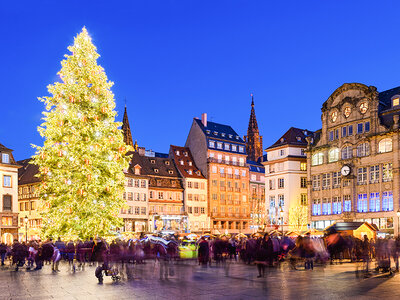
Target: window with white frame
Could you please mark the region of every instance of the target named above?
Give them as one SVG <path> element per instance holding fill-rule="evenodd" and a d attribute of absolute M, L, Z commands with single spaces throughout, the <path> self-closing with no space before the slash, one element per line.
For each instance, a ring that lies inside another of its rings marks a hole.
<path fill-rule="evenodd" d="M 224 145 L 224 150 L 229 151 L 230 149 L 230 144 L 226 143 Z"/>
<path fill-rule="evenodd" d="M 270 190 L 274 190 L 275 188 L 275 179 L 270 179 L 269 182 L 269 188 Z"/>
<path fill-rule="evenodd" d="M 278 178 L 278 188 L 284 188 L 284 178 Z"/>
<path fill-rule="evenodd" d="M 322 188 L 323 190 L 330 189 L 331 184 L 330 183 L 330 173 L 326 173 L 322 175 Z"/>
<path fill-rule="evenodd" d="M 217 167 L 216 166 L 212 166 L 212 173 L 217 173 Z"/>
<path fill-rule="evenodd" d="M 7 153 L 2 153 L 2 163 L 8 163 L 10 162 L 9 158 L 9 154 Z"/>
<path fill-rule="evenodd" d="M 239 151 L 240 153 L 244 153 L 244 147 L 243 146 L 239 146 Z"/>
<path fill-rule="evenodd" d="M 332 175 L 332 184 L 333 188 L 339 188 L 341 183 L 341 173 L 339 172 L 333 172 Z"/>
<path fill-rule="evenodd" d="M 386 164 L 382 164 L 382 181 L 384 182 L 391 181 L 393 177 L 392 168 L 392 163 L 384 163 Z"/>
<path fill-rule="evenodd" d="M 3 187 L 11 187 L 11 176 L 7 175 L 4 175 L 3 178 Z"/>
<path fill-rule="evenodd" d="M 385 138 L 379 142 L 378 151 L 379 153 L 383 153 L 392 151 L 392 139 L 388 138 Z"/>
<path fill-rule="evenodd" d="M 215 142 L 213 141 L 209 141 L 209 147 L 211 148 L 215 148 Z"/>
<path fill-rule="evenodd" d="M 318 165 L 324 164 L 323 163 L 323 156 L 324 156 L 322 152 L 317 153 L 313 154 L 312 159 L 312 164 L 313 166 Z"/>
<path fill-rule="evenodd" d="M 367 212 L 368 210 L 368 203 L 367 194 L 365 193 L 363 194 L 358 194 L 357 209 L 358 212 Z"/>
<path fill-rule="evenodd" d="M 351 146 L 347 146 L 342 148 L 342 159 L 348 159 L 352 158 L 352 148 Z"/>
<path fill-rule="evenodd" d="M 367 167 L 361 167 L 357 169 L 357 183 L 358 185 L 362 185 L 367 184 Z"/>
<path fill-rule="evenodd" d="M 375 183 L 379 182 L 379 169 L 380 171 L 379 165 L 375 165 L 370 167 L 370 183 Z"/>
<path fill-rule="evenodd" d="M 237 146 L 232 144 L 231 146 L 231 150 L 235 152 L 237 151 Z"/>
<path fill-rule="evenodd" d="M 349 195 L 344 195 L 343 198 L 344 196 L 343 205 L 343 211 L 348 212 L 352 211 L 352 209 L 351 196 Z"/>
<path fill-rule="evenodd" d="M 217 149 L 223 149 L 223 143 L 221 142 L 217 142 Z"/>
<path fill-rule="evenodd" d="M 370 150 L 369 143 L 362 143 L 357 146 L 357 156 L 360 157 L 368 156 L 370 154 Z"/>
<path fill-rule="evenodd" d="M 334 148 L 329 151 L 328 160 L 330 162 L 335 162 L 339 160 L 339 150 L 338 148 Z"/>
<path fill-rule="evenodd" d="M 379 212 L 380 210 L 380 193 L 370 193 L 370 200 L 369 211 L 372 212 Z"/>
<path fill-rule="evenodd" d="M 332 202 L 332 213 L 335 214 L 341 214 L 342 210 L 342 202 L 340 198 L 340 197 L 335 196 L 337 197 L 333 197 Z"/>
<path fill-rule="evenodd" d="M 314 175 L 312 178 L 312 187 L 314 191 L 320 190 L 320 175 Z"/>

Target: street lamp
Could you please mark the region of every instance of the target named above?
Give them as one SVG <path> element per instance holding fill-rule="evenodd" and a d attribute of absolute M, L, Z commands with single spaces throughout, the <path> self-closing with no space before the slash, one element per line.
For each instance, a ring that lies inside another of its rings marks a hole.
<path fill-rule="evenodd" d="M 284 213 L 283 208 L 281 205 L 280 214 L 282 229 L 282 237 L 283 235 L 283 215 Z"/>
<path fill-rule="evenodd" d="M 27 214 L 24 218 L 25 228 L 25 241 L 27 244 L 28 236 L 27 227 L 28 223 L 28 219 Z"/>
<path fill-rule="evenodd" d="M 400 234 L 400 209 L 399 209 L 396 214 L 397 214 L 398 218 L 398 237 Z"/>

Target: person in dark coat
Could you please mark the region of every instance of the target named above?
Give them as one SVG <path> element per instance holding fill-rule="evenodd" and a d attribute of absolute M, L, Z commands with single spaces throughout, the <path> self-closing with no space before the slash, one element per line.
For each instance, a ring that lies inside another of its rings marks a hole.
<path fill-rule="evenodd" d="M 4 263 L 7 251 L 7 247 L 5 243 L 0 243 L 0 253 L 1 261 L 1 265 L 4 266 Z"/>
<path fill-rule="evenodd" d="M 273 253 L 274 255 L 272 241 L 269 236 L 267 232 L 262 239 L 258 241 L 258 246 L 257 250 L 256 261 L 258 272 L 258 278 L 266 276 L 265 275 L 265 265 L 272 266 L 273 260 Z"/>
<path fill-rule="evenodd" d="M 201 264 L 205 267 L 206 267 L 209 260 L 209 245 L 207 241 L 206 241 L 204 237 L 202 237 L 199 243 L 198 254 L 199 265 L 200 264 Z"/>

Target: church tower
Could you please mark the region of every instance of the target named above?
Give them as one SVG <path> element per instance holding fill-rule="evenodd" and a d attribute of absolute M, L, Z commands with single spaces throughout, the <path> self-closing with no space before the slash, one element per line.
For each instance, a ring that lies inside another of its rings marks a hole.
<path fill-rule="evenodd" d="M 132 138 L 132 136 L 129 123 L 127 113 L 127 109 L 125 104 L 125 108 L 124 112 L 122 129 L 124 137 L 124 140 L 125 144 L 133 147 L 134 146 Z"/>
<path fill-rule="evenodd" d="M 262 138 L 262 136 L 260 136 L 254 108 L 254 101 L 253 94 L 251 94 L 252 99 L 251 106 L 251 111 L 249 123 L 248 127 L 247 136 L 245 136 L 246 148 L 247 153 L 248 155 L 248 159 L 252 161 L 257 161 L 258 158 L 262 157 L 263 153 Z"/>

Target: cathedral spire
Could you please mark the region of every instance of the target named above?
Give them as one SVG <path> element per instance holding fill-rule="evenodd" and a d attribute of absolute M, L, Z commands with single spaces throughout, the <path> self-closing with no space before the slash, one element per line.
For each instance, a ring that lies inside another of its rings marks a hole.
<path fill-rule="evenodd" d="M 257 161 L 257 159 L 263 155 L 262 144 L 262 136 L 260 136 L 254 108 L 254 97 L 252 93 L 251 95 L 251 110 L 249 123 L 248 127 L 247 136 L 245 136 L 246 146 L 246 150 L 248 155 L 248 159 L 253 161 Z"/>
<path fill-rule="evenodd" d="M 125 107 L 124 112 L 122 129 L 124 137 L 124 143 L 130 146 L 133 146 L 133 143 L 132 136 L 128 119 L 126 104 L 125 102 Z"/>
<path fill-rule="evenodd" d="M 251 96 L 252 100 L 251 105 L 251 110 L 249 123 L 248 130 L 248 136 L 250 131 L 257 131 L 258 133 L 258 126 L 255 113 L 254 104 L 254 97 L 252 93 Z"/>

